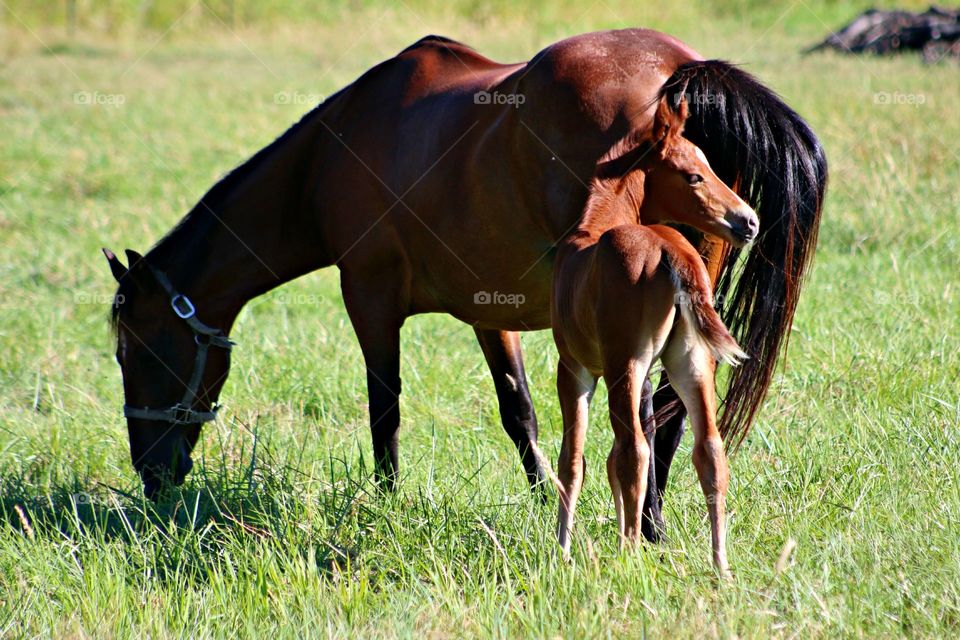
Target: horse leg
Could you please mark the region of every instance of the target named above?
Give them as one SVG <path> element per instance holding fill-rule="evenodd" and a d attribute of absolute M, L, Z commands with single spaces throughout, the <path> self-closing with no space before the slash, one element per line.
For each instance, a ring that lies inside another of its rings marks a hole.
<path fill-rule="evenodd" d="M 659 543 L 663 539 L 665 527 L 661 510 L 662 503 L 660 496 L 662 492 L 659 487 L 658 476 L 658 459 L 659 451 L 656 445 L 658 439 L 655 418 L 653 385 L 648 378 L 643 382 L 640 410 L 640 417 L 652 462 L 648 465 L 647 486 L 644 501 L 641 524 L 641 531 L 644 538 L 653 543 Z"/>
<path fill-rule="evenodd" d="M 638 359 L 632 359 L 621 366 L 604 366 L 604 376 L 608 383 L 608 395 L 610 418 L 614 433 L 614 443 L 607 461 L 608 477 L 617 507 L 621 547 L 636 543 L 641 535 L 641 510 L 647 486 L 650 451 L 640 414 L 641 398 L 645 379 L 649 370 L 650 358 L 645 357 Z"/>
<path fill-rule="evenodd" d="M 716 405 L 714 375 L 714 362 L 705 349 L 681 334 L 674 339 L 663 355 L 663 363 L 669 373 L 672 385 L 688 411 L 694 434 L 693 461 L 707 504 L 711 526 L 713 559 L 716 567 L 723 577 L 729 577 L 730 573 L 726 553 L 725 503 L 729 480 L 729 473 L 723 442 L 716 425 Z"/>
<path fill-rule="evenodd" d="M 570 558 L 570 538 L 576 504 L 581 490 L 584 476 L 583 448 L 588 420 L 589 405 L 598 379 L 573 359 L 566 359 L 561 355 L 557 377 L 557 387 L 563 422 L 563 437 L 558 464 L 559 490 L 560 495 L 558 516 L 557 535 L 565 560 Z"/>
<path fill-rule="evenodd" d="M 644 506 L 644 537 L 653 542 L 658 542 L 663 539 L 666 529 L 662 514 L 663 497 L 665 492 L 672 462 L 683 437 L 686 412 L 681 404 L 674 412 L 655 426 L 653 436 L 647 431 L 652 454 L 647 491 Z M 670 403 L 678 400 L 676 393 L 670 385 L 667 373 L 663 372 L 656 392 L 648 400 L 646 383 L 644 389 L 644 404 L 641 409 L 642 419 L 647 415 L 654 416 Z"/>
<path fill-rule="evenodd" d="M 381 281 L 370 282 L 353 280 L 343 273 L 341 281 L 344 302 L 359 342 L 366 366 L 370 424 L 373 445 L 376 480 L 379 486 L 389 492 L 395 489 L 398 471 L 398 431 L 400 423 L 399 401 L 401 390 L 400 365 L 400 331 L 403 321 L 403 316 L 385 293 L 390 291 L 390 287 Z"/>
<path fill-rule="evenodd" d="M 518 332 L 474 329 L 494 381 L 503 427 L 517 448 L 529 482 L 532 488 L 545 503 L 547 495 L 544 488 L 548 478 L 537 450 L 538 425 L 534 407 L 530 395 L 522 355 L 520 340 Z"/>
<path fill-rule="evenodd" d="M 656 436 L 657 457 L 655 461 L 658 484 L 658 498 L 661 507 L 673 459 L 685 433 L 684 424 L 687 413 L 681 404 L 662 424 L 658 425 Z M 668 378 L 668 374 L 663 372 L 657 391 L 653 396 L 653 409 L 655 413 L 674 401 L 678 401 L 678 397 Z"/>

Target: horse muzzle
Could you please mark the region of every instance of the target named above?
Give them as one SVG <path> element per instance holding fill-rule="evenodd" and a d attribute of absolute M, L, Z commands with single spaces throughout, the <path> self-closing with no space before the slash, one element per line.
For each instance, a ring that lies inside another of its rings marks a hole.
<path fill-rule="evenodd" d="M 192 469 L 193 464 L 186 438 L 179 438 L 169 459 L 164 461 L 154 460 L 140 466 L 137 470 L 142 482 L 145 497 L 155 502 L 161 499 L 165 492 L 183 484 L 186 476 Z"/>

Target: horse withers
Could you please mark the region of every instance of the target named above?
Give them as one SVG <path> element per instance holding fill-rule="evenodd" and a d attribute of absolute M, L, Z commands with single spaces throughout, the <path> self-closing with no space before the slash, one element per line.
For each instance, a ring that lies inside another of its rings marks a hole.
<path fill-rule="evenodd" d="M 564 429 L 558 469 L 560 500 L 557 537 L 565 556 L 569 557 L 572 519 L 584 476 L 583 452 L 589 404 L 599 376 L 606 380 L 614 442 L 606 465 L 617 514 L 621 544 L 638 542 L 641 532 L 641 510 L 646 490 L 650 451 L 640 410 L 642 389 L 653 363 L 659 359 L 691 420 L 694 433 L 693 461 L 709 508 L 714 562 L 721 573 L 728 574 L 724 519 L 728 472 L 724 445 L 717 427 L 714 373 L 716 360 L 735 365 L 746 357 L 712 306 L 712 285 L 706 266 L 695 248 L 676 230 L 653 222 L 679 222 L 718 236 L 738 247 L 754 239 L 760 224 L 754 211 L 715 175 L 700 149 L 680 135 L 687 115 L 685 102 L 675 111 L 664 97 L 658 106 L 650 135 L 631 152 L 601 165 L 581 223 L 560 248 L 555 265 L 551 306 L 553 331 L 560 357 L 557 379 Z"/>

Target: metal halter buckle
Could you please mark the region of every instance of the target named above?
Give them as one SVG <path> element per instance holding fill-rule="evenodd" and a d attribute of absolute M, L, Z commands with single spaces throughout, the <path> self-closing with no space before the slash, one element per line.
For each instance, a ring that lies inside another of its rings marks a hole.
<path fill-rule="evenodd" d="M 209 411 L 199 411 L 192 408 L 181 403 L 179 403 L 167 409 L 171 420 L 174 424 L 200 424 L 206 421 L 214 419 L 219 409 L 219 405 L 216 404 L 212 405 Z"/>
<path fill-rule="evenodd" d="M 191 408 L 179 403 L 178 404 L 171 406 L 169 410 L 172 419 L 171 421 L 176 424 L 191 424 L 194 412 Z"/>
<path fill-rule="evenodd" d="M 178 294 L 171 298 L 171 306 L 177 316 L 185 320 L 194 316 L 196 311 L 192 302 L 184 294 Z M 186 310 L 183 310 L 177 305 L 181 303 L 184 304 Z"/>

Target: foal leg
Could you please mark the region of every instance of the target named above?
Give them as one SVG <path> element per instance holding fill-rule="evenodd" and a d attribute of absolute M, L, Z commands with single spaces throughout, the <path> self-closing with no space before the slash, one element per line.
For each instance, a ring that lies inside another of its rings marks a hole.
<path fill-rule="evenodd" d="M 528 388 L 522 356 L 519 334 L 514 332 L 474 329 L 494 381 L 503 427 L 518 449 L 531 488 L 545 503 L 547 494 L 544 488 L 548 479 L 544 463 L 537 454 L 538 423 Z"/>
<path fill-rule="evenodd" d="M 648 353 L 641 358 L 632 359 L 620 366 L 604 364 L 604 376 L 608 383 L 608 394 L 610 418 L 614 433 L 614 443 L 607 461 L 608 478 L 617 508 L 621 547 L 638 542 L 641 535 L 641 510 L 646 490 L 650 451 L 640 416 L 640 408 L 643 385 L 652 359 Z"/>
<path fill-rule="evenodd" d="M 656 494 L 647 493 L 657 499 L 661 508 L 672 462 L 684 435 L 686 411 L 681 402 L 668 418 L 657 425 L 655 441 L 656 455 L 653 459 L 656 468 L 657 488 Z M 717 238 L 691 228 L 686 228 L 681 232 L 698 250 L 706 263 L 711 282 L 711 286 L 715 289 L 731 247 Z M 658 387 L 653 397 L 653 409 L 655 414 L 671 403 L 679 400 L 677 393 L 670 384 L 669 375 L 665 371 L 661 376 Z"/>
<path fill-rule="evenodd" d="M 712 547 L 714 564 L 724 578 L 731 575 L 726 554 L 725 503 L 729 480 L 729 474 L 724 445 L 716 424 L 716 404 L 714 380 L 714 361 L 700 345 L 690 347 L 691 340 L 687 340 L 681 331 L 668 347 L 663 356 L 663 362 L 670 375 L 671 383 L 688 411 L 694 436 L 693 461 L 708 508 L 712 535 Z"/>
<path fill-rule="evenodd" d="M 341 282 L 344 302 L 359 342 L 366 366 L 370 421 L 374 455 L 375 475 L 378 485 L 389 492 L 395 489 L 398 472 L 398 431 L 400 423 L 399 401 L 401 390 L 400 365 L 400 329 L 404 319 L 390 299 L 391 288 L 382 281 L 369 282 L 352 279 L 343 272 Z"/>
<path fill-rule="evenodd" d="M 573 359 L 565 359 L 562 355 L 558 367 L 557 386 L 563 421 L 563 439 L 558 463 L 559 491 L 559 505 L 557 535 L 565 560 L 570 558 L 570 533 L 577 501 L 582 487 L 584 472 L 583 448 L 588 420 L 589 404 L 596 386 L 597 378 Z"/>

